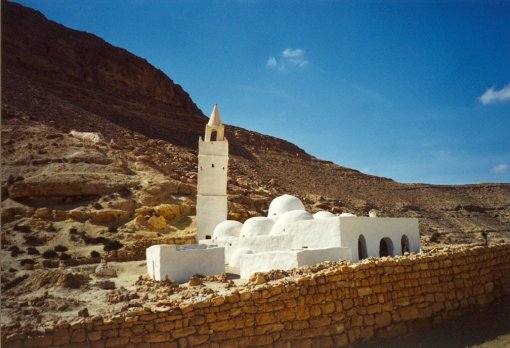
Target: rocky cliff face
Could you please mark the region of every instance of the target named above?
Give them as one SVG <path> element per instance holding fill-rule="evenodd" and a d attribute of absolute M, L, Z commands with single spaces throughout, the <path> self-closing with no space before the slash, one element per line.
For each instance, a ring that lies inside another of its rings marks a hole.
<path fill-rule="evenodd" d="M 162 233 L 175 233 L 171 220 L 163 221 L 155 208 L 162 204 L 193 204 L 196 181 L 196 149 L 198 136 L 202 135 L 207 119 L 182 88 L 146 61 L 93 35 L 69 29 L 48 20 L 41 13 L 4 1 L 2 11 L 2 169 L 3 215 L 9 223 L 2 226 L 3 239 L 24 245 L 25 241 L 15 234 L 8 236 L 17 225 L 29 224 L 38 237 L 51 239 L 37 219 L 41 216 L 57 224 L 68 219 L 86 224 L 88 216 L 96 216 L 98 208 L 125 211 L 105 213 L 102 224 L 118 231 L 117 237 L 143 229 L 155 229 Z M 242 220 L 265 213 L 272 198 L 285 192 L 299 196 L 311 211 L 326 210 L 366 215 L 370 209 L 378 209 L 381 215 L 419 217 L 423 243 L 437 242 L 452 243 L 480 240 L 480 232 L 491 232 L 492 237 L 508 239 L 510 235 L 510 184 L 443 186 L 397 183 L 389 179 L 371 176 L 312 157 L 296 146 L 282 140 L 230 126 L 226 130 L 232 154 L 229 169 L 229 199 L 231 218 Z M 83 132 L 99 132 L 105 140 L 93 143 L 67 135 L 71 129 Z"/>
<path fill-rule="evenodd" d="M 2 20 L 2 30 L 4 38 L 2 45 L 2 61 L 6 69 L 24 70 L 36 77 L 54 79 L 87 89 L 91 89 L 128 99 L 133 98 L 137 100 L 154 100 L 166 104 L 166 109 L 177 112 L 197 114 L 201 112 L 181 86 L 177 85 L 162 72 L 151 65 L 145 60 L 138 57 L 121 48 L 115 47 L 94 35 L 70 29 L 48 20 L 39 12 L 28 9 L 16 4 L 5 3 Z"/>

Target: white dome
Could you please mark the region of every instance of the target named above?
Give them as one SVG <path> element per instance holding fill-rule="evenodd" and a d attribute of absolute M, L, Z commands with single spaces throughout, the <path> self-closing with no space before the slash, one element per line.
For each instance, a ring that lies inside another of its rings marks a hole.
<path fill-rule="evenodd" d="M 270 204 L 268 213 L 268 217 L 273 218 L 271 217 L 276 217 L 280 216 L 285 213 L 290 211 L 297 210 L 303 211 L 306 209 L 300 199 L 296 197 L 291 195 L 285 194 L 274 199 Z"/>
<path fill-rule="evenodd" d="M 268 235 L 270 232 L 274 224 L 274 221 L 266 217 L 253 217 L 246 220 L 241 230 L 240 237 L 250 237 L 262 235 Z"/>
<path fill-rule="evenodd" d="M 314 214 L 313 213 L 313 218 L 317 220 L 326 218 L 335 217 L 336 215 L 330 212 L 324 211 L 320 211 Z"/>
<path fill-rule="evenodd" d="M 250 249 L 240 248 L 242 249 L 238 249 L 234 250 L 230 258 L 229 265 L 231 267 L 238 267 L 240 266 L 239 261 L 241 255 L 246 254 L 253 254 L 253 251 L 249 250 Z"/>
<path fill-rule="evenodd" d="M 240 222 L 232 220 L 225 220 L 217 225 L 214 230 L 212 238 L 214 240 L 227 238 L 225 237 L 239 237 L 241 230 L 243 225 Z"/>
<path fill-rule="evenodd" d="M 349 213 L 342 213 L 341 212 L 340 217 L 356 217 L 356 215 Z"/>
<path fill-rule="evenodd" d="M 289 224 L 296 221 L 307 220 L 312 220 L 313 216 L 309 213 L 303 210 L 292 210 L 294 211 L 287 212 L 281 215 L 277 222 L 274 225 L 272 229 L 270 234 L 272 235 L 283 234 L 287 234 L 286 229 Z"/>

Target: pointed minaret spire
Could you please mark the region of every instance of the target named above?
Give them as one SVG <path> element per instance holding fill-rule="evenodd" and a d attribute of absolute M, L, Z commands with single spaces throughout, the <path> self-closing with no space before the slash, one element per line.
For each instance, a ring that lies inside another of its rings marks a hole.
<path fill-rule="evenodd" d="M 205 135 L 205 141 L 224 141 L 224 126 L 222 123 L 219 111 L 218 106 L 215 104 L 209 120 L 206 126 Z"/>
<path fill-rule="evenodd" d="M 220 126 L 222 123 L 219 111 L 217 104 L 215 104 L 208 123 L 209 126 Z"/>

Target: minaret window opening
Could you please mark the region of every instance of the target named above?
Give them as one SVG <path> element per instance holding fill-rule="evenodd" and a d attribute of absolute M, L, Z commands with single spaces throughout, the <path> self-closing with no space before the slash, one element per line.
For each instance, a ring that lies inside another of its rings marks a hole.
<path fill-rule="evenodd" d="M 211 132 L 210 141 L 216 141 L 217 139 L 217 132 L 216 130 L 212 130 Z"/>

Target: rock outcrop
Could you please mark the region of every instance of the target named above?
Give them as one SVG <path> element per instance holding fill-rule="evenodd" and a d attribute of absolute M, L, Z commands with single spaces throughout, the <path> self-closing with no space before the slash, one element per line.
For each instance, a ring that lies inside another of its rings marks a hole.
<path fill-rule="evenodd" d="M 119 95 L 125 98 L 141 98 L 163 102 L 173 111 L 188 113 L 200 113 L 198 109 L 181 86 L 177 85 L 161 71 L 151 65 L 147 61 L 132 54 L 124 49 L 112 46 L 95 35 L 70 29 L 46 19 L 40 12 L 31 10 L 17 4 L 3 2 L 2 29 L 3 36 L 8 39 L 2 41 L 2 62 L 6 68 L 24 69 L 45 78 L 56 76 L 61 81 L 110 94 Z"/>

